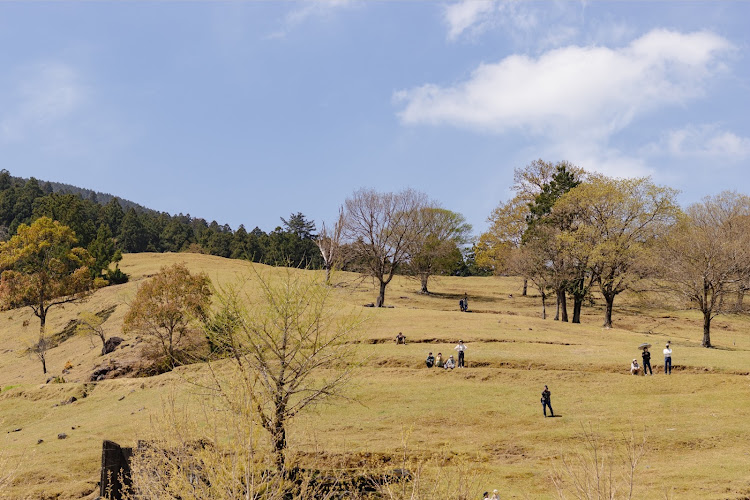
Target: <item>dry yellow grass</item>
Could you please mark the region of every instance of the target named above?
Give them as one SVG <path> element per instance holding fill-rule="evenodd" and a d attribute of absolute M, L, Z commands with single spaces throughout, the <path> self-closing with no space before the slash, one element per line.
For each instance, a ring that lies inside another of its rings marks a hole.
<path fill-rule="evenodd" d="M 639 470 L 635 498 L 740 499 L 750 495 L 750 338 L 746 317 L 725 316 L 715 319 L 712 339 L 718 349 L 701 349 L 701 322 L 697 313 L 653 307 L 656 298 L 623 297 L 615 302 L 615 329 L 603 330 L 600 304 L 585 309 L 581 325 L 541 320 L 539 297 L 521 297 L 519 278 L 443 278 L 430 285 L 435 295 L 420 296 L 416 282 L 396 277 L 385 295 L 389 309 L 361 309 L 376 297 L 371 283 L 342 272 L 335 293 L 341 307 L 363 311 L 368 317 L 361 344 L 362 367 L 357 369 L 349 394 L 356 401 L 322 406 L 294 421 L 289 446 L 300 453 L 324 451 L 328 454 L 365 453 L 400 454 L 403 435 L 408 435 L 408 454 L 416 459 L 444 455 L 471 460 L 487 477 L 486 491 L 498 488 L 504 498 L 554 498 L 549 472 L 562 454 L 579 448 L 581 426 L 591 424 L 605 443 L 615 442 L 632 429 L 647 432 L 647 453 Z M 58 375 L 68 359 L 74 366 L 65 384 L 44 384 L 39 362 L 21 354 L 37 333 L 38 323 L 28 309 L 0 313 L 0 388 L 14 387 L 0 391 L 0 455 L 19 466 L 12 486 L 4 493 L 10 498 L 79 498 L 93 491 L 98 475 L 101 439 L 111 439 L 125 445 L 150 436 L 167 391 L 173 390 L 182 404 L 195 405 L 195 388 L 185 381 L 200 368 L 192 365 L 158 377 L 111 380 L 85 385 L 94 366 L 102 361 L 100 346 L 83 337 L 73 337 L 48 353 L 50 372 Z M 185 262 L 192 271 L 206 271 L 215 284 L 227 284 L 249 273 L 250 263 L 192 254 L 127 254 L 120 266 L 133 277 L 130 283 L 101 290 L 87 303 L 50 311 L 49 332 L 58 332 L 83 309 L 94 312 L 116 305 L 116 311 L 104 325 L 108 335 L 120 335 L 123 316 L 140 280 L 175 262 Z M 466 369 L 449 372 L 423 367 L 427 352 L 451 354 L 459 337 L 468 344 Z M 654 377 L 633 377 L 628 374 L 629 360 L 640 355 L 636 347 L 644 341 L 653 343 Z M 545 383 L 551 388 L 553 409 L 563 417 L 543 419 L 538 397 Z M 661 370 L 661 349 L 667 339 L 673 341 L 675 369 L 669 378 Z M 458 301 L 465 291 L 469 296 L 471 313 L 458 312 Z M 69 405 L 54 406 L 86 391 L 88 396 Z M 407 336 L 407 345 L 397 345 L 392 341 L 399 330 Z M 108 356 L 125 356 L 129 347 Z M 261 272 L 281 271 L 256 265 Z M 66 440 L 57 440 L 60 431 L 69 434 Z"/>

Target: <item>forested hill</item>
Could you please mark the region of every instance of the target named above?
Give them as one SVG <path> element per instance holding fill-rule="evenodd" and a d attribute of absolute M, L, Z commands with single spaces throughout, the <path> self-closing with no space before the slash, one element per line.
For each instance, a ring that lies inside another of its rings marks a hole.
<path fill-rule="evenodd" d="M 317 268 L 321 267 L 321 257 L 315 242 L 315 224 L 300 213 L 293 214 L 272 232 L 266 233 L 257 227 L 249 232 L 242 225 L 234 230 L 225 224 L 181 214 L 174 215 L 149 209 L 115 196 L 69 185 L 38 180 L 12 177 L 7 170 L 0 170 L 0 241 L 6 240 L 15 234 L 20 224 L 28 224 L 45 215 L 75 230 L 79 245 L 93 251 L 95 247 L 111 241 L 121 252 L 177 252 L 188 251 L 273 264 L 289 264 Z"/>
<path fill-rule="evenodd" d="M 73 194 L 85 199 L 93 201 L 103 205 L 109 203 L 112 199 L 117 198 L 121 206 L 125 210 L 132 208 L 139 210 L 150 210 L 140 205 L 127 199 L 120 198 L 108 193 L 104 193 L 68 184 L 51 181 L 37 181 L 44 193 L 47 194 L 53 193 L 60 194 Z M 11 176 L 11 181 L 16 185 L 23 185 L 31 179 Z"/>

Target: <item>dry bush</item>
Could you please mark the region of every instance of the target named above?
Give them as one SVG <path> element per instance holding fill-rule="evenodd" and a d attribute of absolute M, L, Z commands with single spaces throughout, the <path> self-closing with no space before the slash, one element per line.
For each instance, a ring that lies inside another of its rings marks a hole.
<path fill-rule="evenodd" d="M 389 500 L 428 500 L 440 498 L 462 500 L 480 498 L 482 491 L 487 490 L 488 479 L 485 474 L 477 465 L 478 460 L 467 457 L 456 457 L 447 450 L 432 459 L 413 458 L 409 450 L 408 439 L 410 433 L 406 432 L 402 437 L 401 468 L 383 473 L 377 486 L 378 498 Z M 376 470 L 372 476 L 378 475 Z"/>
<path fill-rule="evenodd" d="M 148 498 L 194 500 L 245 499 L 284 500 L 374 499 L 393 500 L 414 500 L 444 498 L 460 500 L 478 498 L 487 480 L 470 457 L 458 458 L 448 451 L 431 459 L 414 458 L 405 444 L 399 461 L 363 466 L 354 469 L 323 454 L 314 453 L 288 457 L 290 465 L 286 472 L 279 474 L 267 434 L 258 423 L 252 400 L 243 384 L 234 384 L 231 393 L 227 391 L 218 398 L 201 396 L 202 404 L 199 414 L 189 412 L 186 406 L 179 406 L 173 394 L 164 401 L 161 417 L 155 420 L 153 430 L 154 439 L 141 443 L 131 461 L 131 475 L 133 483 L 125 498 L 132 500 Z M 232 406 L 227 409 L 225 396 L 231 396 Z"/>
<path fill-rule="evenodd" d="M 266 433 L 258 423 L 252 400 L 243 384 L 234 384 L 231 388 L 225 384 L 225 393 L 217 397 L 201 395 L 200 414 L 190 413 L 186 407 L 178 405 L 173 394 L 164 402 L 161 417 L 154 424 L 154 439 L 140 443 L 131 460 L 132 487 L 125 497 L 132 500 L 147 498 L 194 500 L 242 499 L 261 498 L 265 500 L 329 499 L 336 498 L 334 491 L 324 491 L 313 474 L 301 472 L 294 475 L 277 473 L 273 453 L 268 445 Z M 329 473 L 326 478 L 327 490 L 340 479 Z M 229 409 L 226 404 L 229 399 L 232 403 Z"/>
<path fill-rule="evenodd" d="M 645 453 L 646 434 L 644 430 L 641 436 L 637 437 L 633 429 L 618 441 L 612 444 L 604 442 L 601 437 L 594 432 L 591 427 L 582 425 L 580 450 L 562 454 L 559 464 L 554 468 L 551 478 L 560 500 L 571 498 L 582 500 L 617 500 L 634 498 L 637 466 Z"/>
<path fill-rule="evenodd" d="M 3 454 L 2 449 L 0 449 L 0 498 L 6 498 L 6 492 L 14 480 L 20 464 L 19 462 L 13 463 Z M 1 420 L 0 424 L 2 424 Z"/>

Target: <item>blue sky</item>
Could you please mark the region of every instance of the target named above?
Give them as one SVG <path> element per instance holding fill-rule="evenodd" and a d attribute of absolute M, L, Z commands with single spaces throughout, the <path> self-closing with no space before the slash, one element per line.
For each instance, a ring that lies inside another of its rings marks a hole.
<path fill-rule="evenodd" d="M 362 186 L 390 192 L 410 187 L 424 192 L 447 208 L 462 213 L 480 233 L 492 208 L 509 197 L 514 169 L 539 158 L 551 161 L 567 160 L 586 169 L 620 177 L 645 176 L 680 190 L 684 205 L 729 188 L 748 193 L 750 156 L 750 2 L 680 2 L 382 1 L 272 2 L 239 0 L 223 2 L 0 2 L 0 166 L 15 175 L 64 182 L 118 195 L 160 211 L 186 213 L 238 227 L 272 229 L 291 213 L 301 212 L 318 222 L 332 220 L 346 197 Z"/>

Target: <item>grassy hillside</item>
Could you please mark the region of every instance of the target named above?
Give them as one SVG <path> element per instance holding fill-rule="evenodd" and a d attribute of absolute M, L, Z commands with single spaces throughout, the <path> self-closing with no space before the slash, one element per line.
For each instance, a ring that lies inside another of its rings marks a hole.
<path fill-rule="evenodd" d="M 613 330 L 603 330 L 601 305 L 586 308 L 580 326 L 540 319 L 539 297 L 521 297 L 521 281 L 514 278 L 443 278 L 431 285 L 434 295 L 420 296 L 418 283 L 397 277 L 387 290 L 387 309 L 362 309 L 377 296 L 370 282 L 342 272 L 335 293 L 341 307 L 363 311 L 367 318 L 360 349 L 363 365 L 358 368 L 348 395 L 354 400 L 322 407 L 295 420 L 290 433 L 290 448 L 301 453 L 323 452 L 329 456 L 372 454 L 399 457 L 405 452 L 412 459 L 446 456 L 450 463 L 469 462 L 482 477 L 477 492 L 499 488 L 503 498 L 554 498 L 554 489 L 548 475 L 563 455 L 582 449 L 581 428 L 591 426 L 606 447 L 634 429 L 638 435 L 646 428 L 647 452 L 639 467 L 635 498 L 740 499 L 750 496 L 750 337 L 746 317 L 717 317 L 712 336 L 716 349 L 701 349 L 702 322 L 696 313 L 655 307 L 659 301 L 653 297 L 624 297 L 616 302 Z M 194 405 L 196 389 L 184 380 L 201 368 L 190 365 L 160 376 L 87 382 L 93 369 L 104 363 L 120 363 L 139 354 L 137 339 L 125 335 L 124 347 L 102 358 L 101 347 L 86 337 L 72 336 L 48 353 L 49 372 L 59 375 L 67 361 L 74 366 L 62 384 L 46 384 L 39 362 L 23 353 L 38 331 L 38 321 L 28 309 L 0 313 L 0 468 L 14 471 L 14 483 L 3 492 L 10 498 L 81 498 L 95 490 L 103 438 L 130 445 L 153 434 L 166 397 L 172 393 L 181 404 Z M 216 284 L 234 282 L 254 265 L 271 274 L 283 271 L 241 261 L 193 254 L 127 254 L 120 267 L 132 276 L 130 283 L 100 290 L 86 303 L 50 311 L 49 332 L 61 333 L 80 311 L 96 312 L 116 306 L 105 325 L 108 335 L 120 335 L 123 317 L 139 283 L 165 265 L 184 261 L 192 271 L 205 271 Z M 450 354 L 459 338 L 467 342 L 467 369 L 450 371 L 424 368 L 426 352 Z M 640 342 L 653 343 L 654 377 L 632 377 L 627 370 Z M 660 372 L 661 350 L 666 340 L 672 340 L 675 366 L 671 377 Z M 551 388 L 553 409 L 561 418 L 543 418 L 538 396 L 546 383 Z M 469 296 L 471 313 L 458 312 L 458 299 L 466 292 Z M 400 330 L 407 336 L 407 345 L 395 345 L 393 339 Z M 73 395 L 77 402 L 59 405 Z M 56 439 L 63 431 L 69 438 Z"/>

